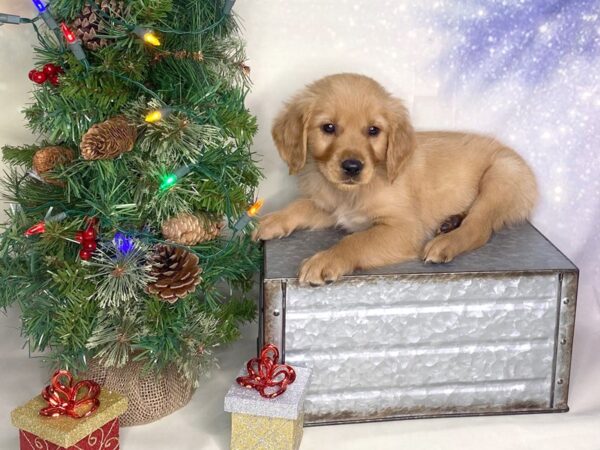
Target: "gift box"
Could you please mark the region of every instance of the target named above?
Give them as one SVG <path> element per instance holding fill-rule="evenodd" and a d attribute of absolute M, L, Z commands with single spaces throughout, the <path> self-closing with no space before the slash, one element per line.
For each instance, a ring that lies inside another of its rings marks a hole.
<path fill-rule="evenodd" d="M 446 264 L 431 264 L 415 261 L 354 273 L 330 285 L 315 287 L 300 285 L 297 278 L 298 268 L 304 259 L 335 244 L 344 234 L 334 230 L 297 232 L 284 239 L 265 242 L 259 325 L 259 345 L 267 341 L 280 349 L 284 363 L 313 368 L 313 373 L 305 404 L 305 425 L 431 417 L 568 411 L 567 404 L 579 270 L 531 224 L 496 232 L 489 243 Z"/>
<path fill-rule="evenodd" d="M 100 404 L 97 410 L 87 417 L 78 419 L 64 415 L 56 417 L 46 417 L 39 414 L 41 409 L 49 405 L 41 396 L 36 397 L 23 406 L 12 411 L 11 416 L 13 425 L 20 429 L 20 450 L 100 450 L 119 450 L 119 423 L 118 416 L 124 413 L 127 408 L 127 399 L 119 394 L 114 392 L 102 391 L 99 395 Z"/>
<path fill-rule="evenodd" d="M 232 413 L 232 423 L 231 450 L 295 450 L 299 448 L 303 433 L 304 401 L 312 370 L 306 368 L 294 367 L 296 378 L 294 382 L 288 386 L 286 392 L 275 398 L 264 398 L 256 390 L 245 388 L 235 383 L 230 388 L 225 398 L 225 411 Z M 245 376 L 249 372 L 245 369 L 240 372 L 240 376 Z"/>

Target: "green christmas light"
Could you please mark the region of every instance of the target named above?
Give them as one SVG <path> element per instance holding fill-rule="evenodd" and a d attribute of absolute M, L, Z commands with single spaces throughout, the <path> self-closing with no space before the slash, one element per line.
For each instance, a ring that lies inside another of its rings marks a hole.
<path fill-rule="evenodd" d="M 160 191 L 164 191 L 169 189 L 178 182 L 178 180 L 182 178 L 191 172 L 191 168 L 188 166 L 182 166 L 173 173 L 172 174 L 168 174 L 164 177 L 160 186 Z"/>
<path fill-rule="evenodd" d="M 160 190 L 163 191 L 168 189 L 172 186 L 177 182 L 177 177 L 173 174 L 166 176 L 160 186 Z"/>

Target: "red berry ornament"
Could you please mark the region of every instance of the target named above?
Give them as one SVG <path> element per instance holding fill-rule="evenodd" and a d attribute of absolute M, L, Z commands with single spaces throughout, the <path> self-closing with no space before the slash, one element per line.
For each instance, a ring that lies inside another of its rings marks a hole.
<path fill-rule="evenodd" d="M 62 69 L 58 66 L 55 64 L 50 63 L 46 64 L 42 70 L 48 77 L 49 78 L 53 75 L 57 75 L 60 73 L 62 73 Z"/>
<path fill-rule="evenodd" d="M 54 74 L 48 78 L 50 82 L 53 86 L 58 86 L 60 83 L 59 78 L 57 74 Z"/>
<path fill-rule="evenodd" d="M 97 245 L 96 241 L 90 240 L 85 240 L 82 244 L 82 246 L 83 250 L 91 252 L 95 251 L 97 249 Z"/>
<path fill-rule="evenodd" d="M 89 260 L 92 256 L 93 252 L 97 249 L 97 229 L 98 219 L 94 218 L 88 219 L 88 224 L 85 230 L 81 231 L 77 231 L 75 234 L 75 238 L 81 245 L 79 255 L 82 260 Z"/>
<path fill-rule="evenodd" d="M 88 227 L 87 229 L 82 232 L 82 236 L 84 241 L 87 240 L 95 240 L 97 236 L 97 234 L 94 228 L 92 228 Z"/>
<path fill-rule="evenodd" d="M 58 68 L 56 65 L 49 63 L 45 65 L 44 64 L 42 71 L 49 77 L 58 74 Z"/>
<path fill-rule="evenodd" d="M 28 78 L 32 81 L 34 81 L 34 75 L 38 73 L 39 72 L 35 69 L 32 69 L 28 74 Z"/>
<path fill-rule="evenodd" d="M 47 79 L 47 75 L 44 72 L 37 71 L 32 75 L 32 79 L 35 83 L 39 84 L 43 84 Z"/>

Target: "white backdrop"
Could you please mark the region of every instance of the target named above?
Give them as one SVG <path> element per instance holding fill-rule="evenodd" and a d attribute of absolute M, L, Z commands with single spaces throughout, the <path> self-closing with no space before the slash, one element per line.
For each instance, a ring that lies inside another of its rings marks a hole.
<path fill-rule="evenodd" d="M 295 186 L 270 139 L 270 123 L 284 100 L 302 86 L 323 75 L 344 71 L 359 72 L 376 78 L 392 92 L 405 99 L 417 128 L 471 129 L 491 133 L 510 143 L 531 163 L 539 179 L 542 200 L 532 221 L 582 269 L 569 415 L 553 415 L 416 421 L 306 429 L 303 449 L 396 449 L 400 448 L 423 449 L 600 449 L 600 365 L 597 353 L 600 343 L 600 296 L 597 279 L 600 271 L 600 239 L 597 234 L 600 211 L 600 31 L 599 0 L 503 0 L 244 0 L 239 0 L 235 8 L 243 23 L 254 87 L 247 104 L 258 117 L 260 129 L 254 148 L 261 157 L 266 178 L 259 189 L 269 211 L 282 206 L 295 195 Z M 157 424 L 123 431 L 125 449 L 163 449 L 176 438 L 179 448 L 227 448 L 228 424 L 219 404 L 238 367 L 252 353 L 255 327 L 249 327 L 243 340 L 223 352 L 223 370 L 215 373 L 187 408 Z M 33 34 L 28 26 L 0 26 L 0 110 L 0 145 L 32 142 L 19 111 L 29 98 Z M 35 394 L 47 375 L 37 360 L 28 360 L 25 352 L 19 348 L 18 317 L 14 310 L 0 320 L 0 354 L 3 370 L 0 391 L 0 448 L 16 448 L 16 432 L 10 431 L 6 418 L 9 411 Z M 34 9 L 28 0 L 0 0 L 0 12 L 32 16 Z"/>

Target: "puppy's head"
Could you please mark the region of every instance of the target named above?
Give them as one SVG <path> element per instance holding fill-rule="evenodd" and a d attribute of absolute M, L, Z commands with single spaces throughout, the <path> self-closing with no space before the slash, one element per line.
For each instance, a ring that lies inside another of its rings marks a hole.
<path fill-rule="evenodd" d="M 383 174 L 391 183 L 398 177 L 404 161 L 412 154 L 414 146 L 414 133 L 406 110 L 402 103 L 390 95 L 376 82 L 368 77 L 352 74 L 341 74 L 326 77 L 314 83 L 298 94 L 287 104 L 274 122 L 272 133 L 275 143 L 282 158 L 288 165 L 291 173 L 296 173 L 303 168 L 308 157 L 312 157 L 323 176 L 341 190 L 348 190 L 370 183 L 374 177 Z"/>

